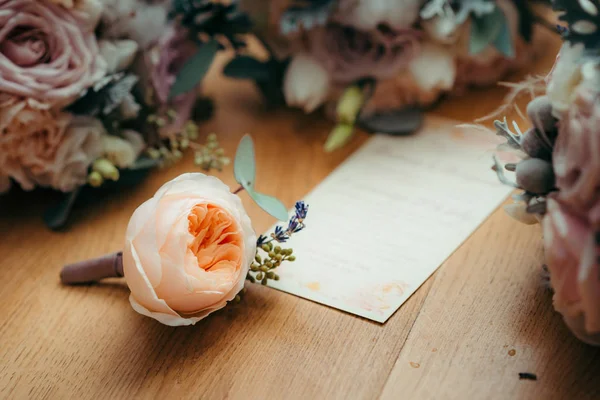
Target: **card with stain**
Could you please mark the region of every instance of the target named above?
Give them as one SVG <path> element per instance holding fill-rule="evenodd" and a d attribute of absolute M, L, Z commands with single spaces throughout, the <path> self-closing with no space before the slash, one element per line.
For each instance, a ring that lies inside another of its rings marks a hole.
<path fill-rule="evenodd" d="M 494 149 L 502 140 L 489 132 L 457 127 L 460 122 L 430 117 L 419 133 L 409 137 L 376 135 L 332 173 L 304 199 L 311 206 L 306 231 L 293 237 L 288 244 L 298 257 L 296 262 L 284 264 L 278 271 L 281 279 L 268 284 L 273 288 L 381 323 L 387 320 L 511 193 L 511 189 L 499 183 L 492 169 Z"/>

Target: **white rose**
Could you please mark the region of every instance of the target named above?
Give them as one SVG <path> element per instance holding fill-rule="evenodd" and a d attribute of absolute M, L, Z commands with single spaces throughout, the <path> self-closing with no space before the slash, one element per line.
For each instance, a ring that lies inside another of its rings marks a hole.
<path fill-rule="evenodd" d="M 256 253 L 256 237 L 249 218 L 238 196 L 231 193 L 228 187 L 216 178 L 199 173 L 188 173 L 180 176 L 162 186 L 153 197 L 141 205 L 133 214 L 128 226 L 123 257 L 124 276 L 131 291 L 130 302 L 135 311 L 170 326 L 193 325 L 213 312 L 222 308 L 243 289 L 247 273 Z"/>
<path fill-rule="evenodd" d="M 284 79 L 284 93 L 287 104 L 292 107 L 302 108 L 306 113 L 310 113 L 324 103 L 329 93 L 331 82 L 328 70 L 313 57 L 304 53 L 300 53 L 295 56 L 289 66 Z"/>

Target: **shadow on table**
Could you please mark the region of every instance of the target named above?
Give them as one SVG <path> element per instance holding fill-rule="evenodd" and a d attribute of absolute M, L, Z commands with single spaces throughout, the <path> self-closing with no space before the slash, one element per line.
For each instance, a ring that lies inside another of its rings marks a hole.
<path fill-rule="evenodd" d="M 118 353 L 128 354 L 133 360 L 128 359 L 119 365 L 107 366 L 100 371 L 104 380 L 118 381 L 118 385 L 112 388 L 117 395 L 121 389 L 131 393 L 157 393 L 161 390 L 165 376 L 169 375 L 169 385 L 192 378 L 198 387 L 210 387 L 218 368 L 224 364 L 223 360 L 234 362 L 243 362 L 243 358 L 233 356 L 243 347 L 248 349 L 249 343 L 260 338 L 268 340 L 274 333 L 270 324 L 261 323 L 261 319 L 272 313 L 272 308 L 277 306 L 277 302 L 269 298 L 280 293 L 254 285 L 250 285 L 240 304 L 231 304 L 200 321 L 195 326 L 175 327 L 165 326 L 150 318 L 137 314 L 130 308 L 127 322 L 118 327 L 118 332 L 113 339 L 113 345 Z M 95 289 L 107 288 L 113 291 L 127 290 L 126 284 L 113 283 L 96 285 Z M 230 390 L 231 382 L 224 383 L 221 379 L 224 391 Z M 126 303 L 126 295 L 119 303 Z M 177 396 L 171 392 L 168 396 Z"/>

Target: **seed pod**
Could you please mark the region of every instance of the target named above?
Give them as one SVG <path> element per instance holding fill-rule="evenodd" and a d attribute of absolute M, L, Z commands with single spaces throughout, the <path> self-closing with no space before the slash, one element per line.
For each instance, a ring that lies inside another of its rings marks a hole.
<path fill-rule="evenodd" d="M 524 160 L 517 165 L 516 170 L 516 175 L 517 183 L 520 187 L 529 192 L 535 194 L 545 194 L 551 191 L 555 186 L 555 177 L 552 165 L 550 162 L 534 158 Z"/>
<path fill-rule="evenodd" d="M 547 96 L 540 96 L 530 102 L 527 107 L 527 113 L 529 118 L 532 122 L 534 127 L 546 134 L 553 144 L 556 138 L 558 129 L 557 128 L 557 119 L 552 114 L 552 106 L 551 102 Z"/>
<path fill-rule="evenodd" d="M 539 131 L 535 128 L 531 128 L 523 134 L 521 141 L 521 147 L 524 152 L 533 158 L 537 158 L 548 161 L 552 161 L 552 148 L 548 144 L 542 137 Z"/>

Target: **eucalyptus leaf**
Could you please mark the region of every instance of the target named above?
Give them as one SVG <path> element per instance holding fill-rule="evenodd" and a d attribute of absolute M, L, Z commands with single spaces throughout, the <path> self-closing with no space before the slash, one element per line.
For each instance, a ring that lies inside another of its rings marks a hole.
<path fill-rule="evenodd" d="M 59 203 L 46 210 L 43 217 L 44 221 L 48 228 L 55 230 L 59 230 L 65 226 L 75 203 L 81 191 L 81 187 L 77 187 L 74 191 L 67 193 Z"/>
<path fill-rule="evenodd" d="M 251 189 L 253 190 L 255 184 L 256 168 L 254 145 L 252 139 L 249 135 L 245 135 L 240 142 L 236 154 L 234 164 L 234 175 L 238 183 L 244 187 L 249 193 Z"/>
<path fill-rule="evenodd" d="M 507 57 L 511 58 L 515 57 L 515 50 L 513 44 L 513 40 L 511 36 L 510 28 L 506 19 L 505 22 L 502 26 L 502 28 L 499 34 L 496 38 L 493 43 L 494 47 L 500 52 Z"/>
<path fill-rule="evenodd" d="M 471 54 L 478 54 L 485 50 L 490 45 L 494 43 L 502 31 L 507 22 L 506 18 L 500 8 L 496 7 L 492 13 L 486 14 L 479 16 L 474 15 L 472 18 L 471 30 L 470 35 L 469 50 Z"/>
<path fill-rule="evenodd" d="M 185 93 L 191 90 L 200 83 L 210 68 L 216 55 L 220 48 L 219 42 L 213 38 L 201 46 L 197 53 L 186 62 L 177 76 L 176 80 L 171 88 L 169 97 L 172 98 Z"/>
<path fill-rule="evenodd" d="M 281 201 L 274 197 L 256 192 L 252 189 L 246 188 L 249 195 L 261 208 L 272 216 L 276 218 L 281 221 L 287 221 L 288 217 L 288 211 L 284 204 Z"/>
<path fill-rule="evenodd" d="M 147 157 L 140 157 L 127 169 L 132 170 L 139 170 L 150 169 L 159 166 L 160 162 L 159 160 L 154 159 Z"/>
<path fill-rule="evenodd" d="M 225 67 L 223 71 L 224 75 L 232 78 L 243 79 L 251 79 L 258 82 L 266 82 L 272 79 L 270 71 L 269 65 L 249 56 L 238 56 L 231 60 Z"/>

